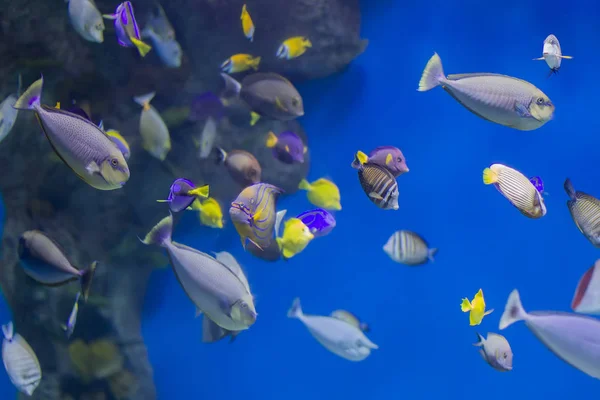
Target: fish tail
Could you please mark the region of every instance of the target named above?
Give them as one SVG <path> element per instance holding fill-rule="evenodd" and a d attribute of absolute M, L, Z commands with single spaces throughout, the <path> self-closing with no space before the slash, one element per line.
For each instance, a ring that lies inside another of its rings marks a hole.
<path fill-rule="evenodd" d="M 529 317 L 522 305 L 519 294 L 518 290 L 514 289 L 510 294 L 507 301 L 504 312 L 501 317 L 499 324 L 499 329 L 502 330 L 506 328 L 512 324 L 518 321 L 525 320 Z"/>
<path fill-rule="evenodd" d="M 260 62 L 261 62 L 261 57 L 259 56 L 257 57 L 256 57 L 252 60 L 251 67 L 256 71 L 258 70 Z"/>
<path fill-rule="evenodd" d="M 277 136 L 271 131 L 270 131 L 267 136 L 266 145 L 269 148 L 273 148 L 276 144 L 278 140 Z"/>
<path fill-rule="evenodd" d="M 498 174 L 490 168 L 485 168 L 483 171 L 483 180 L 484 184 L 489 185 L 498 182 Z"/>
<path fill-rule="evenodd" d="M 201 202 L 197 199 L 195 199 L 192 204 L 191 206 L 192 210 L 200 211 L 202 210 L 202 206 Z"/>
<path fill-rule="evenodd" d="M 205 185 L 188 191 L 188 195 L 196 196 L 199 197 L 204 198 L 208 198 L 209 196 L 209 185 Z"/>
<path fill-rule="evenodd" d="M 233 332 L 225 329 L 221 327 L 211 320 L 205 315 L 203 319 L 202 330 L 202 343 L 214 343 L 219 341 L 229 335 L 232 335 L 232 338 L 230 342 L 233 341 L 234 336 L 232 334 Z"/>
<path fill-rule="evenodd" d="M 352 167 L 356 169 L 360 169 L 362 164 L 363 166 L 368 160 L 368 156 L 363 152 L 359 150 L 359 151 L 356 152 L 354 159 L 351 165 Z"/>
<path fill-rule="evenodd" d="M 130 39 L 137 49 L 141 57 L 145 57 L 152 48 L 151 46 L 144 42 L 136 38 L 131 37 Z"/>
<path fill-rule="evenodd" d="M 303 314 L 299 298 L 295 298 L 291 307 L 288 311 L 287 316 L 290 318 L 299 318 L 303 316 Z"/>
<path fill-rule="evenodd" d="M 149 245 L 153 244 L 165 247 L 164 246 L 168 243 L 171 242 L 171 238 L 173 226 L 173 218 L 171 213 L 169 216 L 162 219 L 146 236 L 143 240 L 141 240 L 143 244 Z"/>
<path fill-rule="evenodd" d="M 437 254 L 438 250 L 437 248 L 433 248 L 428 250 L 428 258 L 430 262 L 434 262 L 434 256 Z"/>
<path fill-rule="evenodd" d="M 12 321 L 11 321 L 7 324 L 2 326 L 2 329 L 4 337 L 6 340 L 10 341 L 13 339 L 14 335 L 14 327 Z"/>
<path fill-rule="evenodd" d="M 467 298 L 463 298 L 462 300 L 461 307 L 462 312 L 469 312 L 471 309 L 472 311 L 472 306 L 470 302 Z"/>
<path fill-rule="evenodd" d="M 147 94 L 139 96 L 134 97 L 133 100 L 138 104 L 144 108 L 146 111 L 149 107 L 149 105 L 152 100 L 155 96 L 157 92 L 152 92 Z"/>
<path fill-rule="evenodd" d="M 307 47 L 312 48 L 312 43 L 309 38 L 304 38 L 303 43 L 304 46 Z"/>
<path fill-rule="evenodd" d="M 19 98 L 15 103 L 13 107 L 20 110 L 31 110 L 36 108 L 34 107 L 39 107 L 42 93 L 43 85 L 43 75 L 40 79 L 32 83 L 29 87 Z"/>
<path fill-rule="evenodd" d="M 477 339 L 478 339 L 476 343 L 473 343 L 473 346 L 479 346 L 477 347 L 483 346 L 483 344 L 485 340 L 482 335 L 477 332 L 476 331 Z"/>
<path fill-rule="evenodd" d="M 574 188 L 570 179 L 568 178 L 567 178 L 564 183 L 564 188 L 571 200 L 575 200 L 576 198 L 576 192 Z"/>
<path fill-rule="evenodd" d="M 418 91 L 427 91 L 439 86 L 441 82 L 445 80 L 445 76 L 442 64 L 441 59 L 437 53 L 435 52 L 428 62 L 423 72 L 419 85 Z"/>
<path fill-rule="evenodd" d="M 260 114 L 259 114 L 255 112 L 252 112 L 250 113 L 251 117 L 250 126 L 254 126 L 258 121 L 261 117 Z"/>
<path fill-rule="evenodd" d="M 277 211 L 276 216 L 274 228 L 275 232 L 275 237 L 278 238 L 279 236 L 279 231 L 281 223 L 283 219 L 287 212 L 287 210 L 282 210 L 278 212 Z"/>
<path fill-rule="evenodd" d="M 215 147 L 216 164 L 223 164 L 225 161 L 227 157 L 227 153 L 221 148 L 219 147 Z"/>
<path fill-rule="evenodd" d="M 298 188 L 302 190 L 310 190 L 311 186 L 309 182 L 305 179 L 302 179 L 299 184 Z"/>
<path fill-rule="evenodd" d="M 87 302 L 91 286 L 97 265 L 97 261 L 93 261 L 88 269 L 82 271 L 81 278 L 80 277 L 81 285 L 81 292 L 83 295 L 85 303 Z"/>
<path fill-rule="evenodd" d="M 220 73 L 225 82 L 225 87 L 226 91 L 231 92 L 232 92 L 237 96 L 238 96 L 241 90 L 241 86 L 243 86 L 239 82 L 230 76 L 224 73 Z"/>

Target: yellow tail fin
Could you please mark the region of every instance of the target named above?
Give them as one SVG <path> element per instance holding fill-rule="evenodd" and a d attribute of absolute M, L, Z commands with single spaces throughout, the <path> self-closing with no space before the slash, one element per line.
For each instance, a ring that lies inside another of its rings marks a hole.
<path fill-rule="evenodd" d="M 298 188 L 302 190 L 310 190 L 311 186 L 309 182 L 305 179 L 302 179 L 299 184 Z"/>
<path fill-rule="evenodd" d="M 134 45 L 135 45 L 138 50 L 139 54 L 143 57 L 150 51 L 152 47 L 142 41 L 132 37 L 130 37 L 130 39 Z"/>
<path fill-rule="evenodd" d="M 252 62 L 251 66 L 255 71 L 258 70 L 258 69 L 261 59 L 260 55 L 259 57 L 255 57 Z"/>
<path fill-rule="evenodd" d="M 269 148 L 273 148 L 276 144 L 278 140 L 277 136 L 271 131 L 268 134 L 266 142 L 266 146 Z"/>
<path fill-rule="evenodd" d="M 461 307 L 462 312 L 469 312 L 472 308 L 471 304 L 467 298 L 465 298 L 462 300 Z"/>
<path fill-rule="evenodd" d="M 208 198 L 209 194 L 209 185 L 205 185 L 188 191 L 188 195 L 195 196 L 203 198 Z"/>
<path fill-rule="evenodd" d="M 251 118 L 250 125 L 253 126 L 256 124 L 261 117 L 258 113 L 254 112 L 251 112 Z"/>
<path fill-rule="evenodd" d="M 487 185 L 495 183 L 498 181 L 498 174 L 489 168 L 485 168 L 483 171 L 483 183 Z"/>

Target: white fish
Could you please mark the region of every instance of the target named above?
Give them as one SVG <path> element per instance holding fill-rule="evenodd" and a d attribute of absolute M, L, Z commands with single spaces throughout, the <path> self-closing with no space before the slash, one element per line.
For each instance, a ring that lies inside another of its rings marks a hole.
<path fill-rule="evenodd" d="M 571 305 L 572 310 L 579 313 L 600 315 L 600 259 L 599 259 L 586 271 L 578 282 Z"/>
<path fill-rule="evenodd" d="M 539 58 L 535 58 L 532 60 L 545 60 L 547 64 L 551 70 L 551 74 L 553 73 L 557 73 L 561 65 L 562 59 L 571 59 L 574 57 L 562 55 L 560 44 L 558 40 L 555 35 L 551 34 L 544 40 L 543 51 L 543 56 Z"/>
<path fill-rule="evenodd" d="M 430 248 L 426 241 L 416 233 L 405 230 L 401 230 L 392 234 L 386 243 L 383 247 L 384 252 L 394 261 L 411 266 L 416 266 L 425 264 L 434 261 L 434 257 L 438 250 L 437 248 Z"/>
<path fill-rule="evenodd" d="M 17 100 L 21 90 L 21 75 L 19 75 L 18 80 L 18 86 L 16 96 L 15 94 L 11 94 L 0 103 L 0 142 L 6 138 L 12 129 L 17 118 L 19 110 L 13 107 Z"/>
<path fill-rule="evenodd" d="M 511 371 L 513 367 L 513 354 L 510 345 L 504 336 L 493 333 L 488 333 L 487 339 L 478 333 L 476 333 L 478 341 L 472 345 L 480 347 L 479 351 L 483 359 L 492 367 L 497 370 L 502 372 Z"/>
<path fill-rule="evenodd" d="M 4 340 L 2 346 L 2 356 L 4 365 L 10 379 L 14 386 L 21 392 L 31 396 L 38 386 L 42 378 L 42 372 L 39 362 L 35 353 L 26 341 L 21 335 L 14 333 L 13 323 L 9 322 L 7 325 L 3 325 L 2 329 L 4 336 Z"/>
<path fill-rule="evenodd" d="M 296 298 L 288 313 L 288 318 L 297 318 L 306 326 L 313 337 L 326 348 L 333 353 L 341 357 L 351 361 L 362 361 L 370 355 L 372 349 L 378 349 L 378 346 L 368 339 L 358 327 L 343 320 L 337 318 L 326 316 L 316 316 L 303 314 L 300 303 L 300 299 Z"/>
<path fill-rule="evenodd" d="M 155 95 L 155 91 L 145 95 L 134 97 L 134 101 L 143 107 L 140 119 L 140 133 L 142 137 L 142 147 L 157 159 L 164 161 L 171 148 L 170 134 L 168 128 L 160 115 L 154 107 L 150 103 Z"/>
<path fill-rule="evenodd" d="M 68 3 L 68 12 L 72 24 L 77 33 L 86 40 L 92 42 L 102 43 L 104 39 L 103 34 L 105 27 L 102 16 L 93 0 L 66 0 Z"/>
<path fill-rule="evenodd" d="M 74 305 L 67 321 L 67 323 L 62 325 L 62 329 L 66 332 L 67 336 L 67 338 L 70 338 L 75 328 L 78 312 L 78 303 L 82 292 L 78 292 L 75 299 Z"/>
<path fill-rule="evenodd" d="M 165 38 L 156 33 L 151 26 L 146 26 L 141 33 L 141 38 L 149 38 L 153 43 L 154 47 L 163 63 L 168 67 L 173 68 L 178 68 L 181 66 L 183 53 L 181 46 L 174 38 Z"/>
<path fill-rule="evenodd" d="M 217 128 L 215 120 L 211 117 L 208 117 L 206 121 L 202 132 L 200 138 L 197 142 L 197 146 L 199 147 L 199 153 L 198 155 L 200 159 L 206 159 L 211 155 L 213 150 L 217 132 Z"/>
<path fill-rule="evenodd" d="M 434 53 L 424 69 L 417 91 L 427 91 L 440 86 L 462 105 L 480 118 L 519 130 L 527 131 L 539 128 L 553 118 L 555 107 L 548 97 L 540 90 L 532 84 L 526 81 L 505 75 L 489 73 L 477 73 L 457 74 L 445 76 L 441 60 L 437 53 Z"/>

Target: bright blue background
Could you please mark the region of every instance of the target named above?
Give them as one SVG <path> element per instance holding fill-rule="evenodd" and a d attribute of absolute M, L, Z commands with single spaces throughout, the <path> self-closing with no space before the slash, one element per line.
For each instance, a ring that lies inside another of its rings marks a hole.
<path fill-rule="evenodd" d="M 143 330 L 154 369 L 159 399 L 212 398 L 277 399 L 461 399 L 479 396 L 487 400 L 579 398 L 597 393 L 599 383 L 555 358 L 520 322 L 501 333 L 510 341 L 514 354 L 514 371 L 502 374 L 487 366 L 472 345 L 476 333 L 459 307 L 462 296 L 471 298 L 482 287 L 488 307 L 497 309 L 476 330 L 498 332 L 498 322 L 509 292 L 518 287 L 526 310 L 568 310 L 577 281 L 596 259 L 598 252 L 575 228 L 565 204 L 564 179 L 570 176 L 576 188 L 600 197 L 598 158 L 597 81 L 600 2 L 363 1 L 363 37 L 370 40 L 369 48 L 345 72 L 334 77 L 298 85 L 305 101 L 306 115 L 301 121 L 309 135 L 312 163 L 309 180 L 329 175 L 341 189 L 343 210 L 337 214 L 338 226 L 330 236 L 313 241 L 304 252 L 286 263 L 266 264 L 243 252 L 231 224 L 222 232 L 200 227 L 192 214 L 176 227 L 175 239 L 202 250 L 231 251 L 245 268 L 257 300 L 258 322 L 233 343 L 201 344 L 201 319 L 194 319 L 194 309 L 168 268 L 155 272 L 147 298 Z M 423 68 L 435 50 L 441 56 L 446 73 L 497 72 L 529 80 L 546 93 L 556 105 L 555 120 L 531 133 L 513 130 L 481 120 L 460 106 L 440 88 L 422 94 L 415 90 Z M 305 313 L 326 314 L 337 308 L 350 309 L 372 325 L 371 339 L 381 347 L 362 363 L 351 363 L 324 350 L 298 321 L 285 316 L 295 296 L 300 296 Z M 383 212 L 368 201 L 349 165 L 356 150 L 368 151 L 379 145 L 394 145 L 402 148 L 411 171 L 400 178 L 400 210 Z M 482 185 L 482 169 L 496 162 L 511 165 L 529 176 L 540 175 L 546 182 L 548 215 L 538 221 L 525 218 L 492 187 Z M 416 230 L 440 250 L 435 263 L 414 269 L 394 263 L 381 250 L 388 237 L 398 229 Z M 564 61 L 560 75 L 547 78 L 547 64 L 531 59 L 541 56 L 543 41 L 550 32 L 558 36 L 565 54 L 576 58 Z M 310 207 L 303 192 L 283 199 L 279 205 L 294 215 Z"/>

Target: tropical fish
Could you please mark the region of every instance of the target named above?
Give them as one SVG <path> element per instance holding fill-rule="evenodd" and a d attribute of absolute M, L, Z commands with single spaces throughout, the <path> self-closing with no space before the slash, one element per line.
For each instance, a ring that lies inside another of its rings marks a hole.
<path fill-rule="evenodd" d="M 336 310 L 331 313 L 331 317 L 344 321 L 358 328 L 364 332 L 370 332 L 371 329 L 367 323 L 361 321 L 356 315 L 345 310 Z"/>
<path fill-rule="evenodd" d="M 181 65 L 183 53 L 180 45 L 177 41 L 175 35 L 175 31 L 168 19 L 162 7 L 159 3 L 155 3 L 154 6 L 147 19 L 146 25 L 141 33 L 141 37 L 151 39 L 158 54 L 162 61 L 167 67 L 174 68 L 179 68 Z"/>
<path fill-rule="evenodd" d="M 62 325 L 62 329 L 66 332 L 67 338 L 70 338 L 75 328 L 78 312 L 78 303 L 80 298 L 81 292 L 77 292 L 73 308 L 71 312 L 67 321 L 67 323 Z"/>
<path fill-rule="evenodd" d="M 268 247 L 273 240 L 273 235 L 276 219 L 276 213 L 275 209 L 278 196 L 284 191 L 276 186 L 264 183 L 258 183 L 244 188 L 231 205 L 229 212 L 230 217 L 241 239 L 242 245 L 245 249 L 248 241 L 253 243 L 260 249 L 264 249 Z"/>
<path fill-rule="evenodd" d="M 461 309 L 464 312 L 469 312 L 470 325 L 472 326 L 479 325 L 484 317 L 485 316 L 491 314 L 495 309 L 485 310 L 486 307 L 482 290 L 480 288 L 471 302 L 466 298 L 462 298 Z"/>
<path fill-rule="evenodd" d="M 199 139 L 196 141 L 196 145 L 199 149 L 198 157 L 201 159 L 205 159 L 209 157 L 213 150 L 216 137 L 217 133 L 217 126 L 215 120 L 211 117 L 207 117 L 204 127 Z"/>
<path fill-rule="evenodd" d="M 35 230 L 25 231 L 20 237 L 18 252 L 21 266 L 28 275 L 39 283 L 50 286 L 55 286 L 65 284 L 74 280 L 79 280 L 81 285 L 81 290 L 85 301 L 87 301 L 93 277 L 98 263 L 95 261 L 86 269 L 76 269 L 69 261 L 59 245 L 42 232 Z"/>
<path fill-rule="evenodd" d="M 438 252 L 438 248 L 430 248 L 426 241 L 420 236 L 417 233 L 405 230 L 399 230 L 392 234 L 386 243 L 383 247 L 384 252 L 393 260 L 399 263 L 411 266 L 416 266 L 425 264 L 434 261 L 434 255 Z"/>
<path fill-rule="evenodd" d="M 121 152 L 125 160 L 129 160 L 131 152 L 130 151 L 130 146 L 126 140 L 118 131 L 114 130 L 108 130 L 105 132 Z"/>
<path fill-rule="evenodd" d="M 6 138 L 11 131 L 18 116 L 19 110 L 13 107 L 16 102 L 21 90 L 21 75 L 19 75 L 18 82 L 17 94 L 11 94 L 0 103 L 0 142 Z"/>
<path fill-rule="evenodd" d="M 365 153 L 357 152 L 354 163 L 358 163 L 358 175 L 359 181 L 364 192 L 371 201 L 380 208 L 386 210 L 397 210 L 399 207 L 398 202 L 399 192 L 397 182 L 393 174 L 387 168 L 374 164 L 368 163 Z"/>
<path fill-rule="evenodd" d="M 351 165 L 354 169 L 360 169 L 361 160 L 366 161 L 363 163 L 369 163 L 378 165 L 388 170 L 396 178 L 404 173 L 409 172 L 409 168 L 406 164 L 406 160 L 400 149 L 392 146 L 380 146 L 371 151 L 368 156 L 361 151 L 358 151 L 354 160 Z"/>
<path fill-rule="evenodd" d="M 479 351 L 482 357 L 490 366 L 499 371 L 504 372 L 512 370 L 513 358 L 513 354 L 510 345 L 504 336 L 493 333 L 488 333 L 487 339 L 478 333 L 476 333 L 478 340 L 474 345 L 480 347 Z"/>
<path fill-rule="evenodd" d="M 309 210 L 299 214 L 296 218 L 300 219 L 309 229 L 315 238 L 328 235 L 336 226 L 336 221 L 333 215 L 326 210 L 318 207 L 317 209 Z"/>
<path fill-rule="evenodd" d="M 35 353 L 25 339 L 20 335 L 14 332 L 13 322 L 10 322 L 2 327 L 4 338 L 2 346 L 2 355 L 4 366 L 11 381 L 18 390 L 28 396 L 32 395 L 41 382 L 42 376 L 41 366 Z"/>
<path fill-rule="evenodd" d="M 286 131 L 281 133 L 277 136 L 273 132 L 269 132 L 267 137 L 266 144 L 267 148 L 272 148 L 273 156 L 280 161 L 287 164 L 300 163 L 304 163 L 304 155 L 307 151 L 307 148 L 300 137 L 291 131 Z"/>
<path fill-rule="evenodd" d="M 205 92 L 193 98 L 189 113 L 189 120 L 194 121 L 206 120 L 209 118 L 213 118 L 217 122 L 223 118 L 225 114 L 225 107 L 221 99 L 212 92 Z"/>
<path fill-rule="evenodd" d="M 92 42 L 102 43 L 104 39 L 103 34 L 105 27 L 101 14 L 98 10 L 94 1 L 92 0 L 68 0 L 68 12 L 70 20 L 74 28 L 79 35 L 86 40 Z"/>
<path fill-rule="evenodd" d="M 139 127 L 143 142 L 142 147 L 157 159 L 164 161 L 171 148 L 170 134 L 168 128 L 158 112 L 150 103 L 155 95 L 155 91 L 141 96 L 134 97 L 134 101 L 139 104 L 142 108 Z"/>
<path fill-rule="evenodd" d="M 233 150 L 228 153 L 221 148 L 216 147 L 217 164 L 224 164 L 232 178 L 239 184 L 245 187 L 260 182 L 262 171 L 261 167 L 257 159 L 250 153 L 244 150 Z"/>
<path fill-rule="evenodd" d="M 479 117 L 492 122 L 519 130 L 527 131 L 539 128 L 553 118 L 555 107 L 548 97 L 540 90 L 529 82 L 501 74 L 481 73 L 460 74 L 445 76 L 440 58 L 435 52 L 424 69 L 419 85 L 418 91 L 428 91 L 440 85 L 463 106 Z"/>
<path fill-rule="evenodd" d="M 583 275 L 578 282 L 571 305 L 572 310 L 579 313 L 600 315 L 600 258 Z"/>
<path fill-rule="evenodd" d="M 259 65 L 261 60 L 260 56 L 256 57 L 252 55 L 248 54 L 243 54 L 239 53 L 232 56 L 226 60 L 221 64 L 221 71 L 229 74 L 233 73 L 237 73 L 246 71 L 250 69 L 258 70 Z"/>
<path fill-rule="evenodd" d="M 209 195 L 209 185 L 198 187 L 191 181 L 185 178 L 178 178 L 173 183 L 170 188 L 169 194 L 167 200 L 156 200 L 159 202 L 165 202 L 169 203 L 169 207 L 172 212 L 179 212 L 187 209 L 191 209 L 190 207 L 197 198 L 207 199 Z"/>
<path fill-rule="evenodd" d="M 535 219 L 543 217 L 547 212 L 544 200 L 541 194 L 525 175 L 514 169 L 501 164 L 492 164 L 490 167 L 483 170 L 483 182 L 487 185 L 493 184 L 500 193 L 514 206 L 524 215 L 530 218 Z"/>
<path fill-rule="evenodd" d="M 199 218 L 202 225 L 208 226 L 214 228 L 223 228 L 223 216 L 221 208 L 218 202 L 213 198 L 208 198 L 201 202 L 197 198 L 192 204 L 192 209 L 199 211 Z"/>
<path fill-rule="evenodd" d="M 107 19 L 114 20 L 114 23 L 118 44 L 123 47 L 136 47 L 140 55 L 143 57 L 151 50 L 151 46 L 145 43 L 141 39 L 140 32 L 134 14 L 133 6 L 130 1 L 125 1 L 118 6 L 114 14 L 104 14 L 103 17 Z"/>
<path fill-rule="evenodd" d="M 166 14 L 163 8 L 159 3 L 155 1 L 153 6 L 148 15 L 146 24 L 152 27 L 155 32 L 165 39 L 175 39 L 176 35 L 175 31 Z"/>
<path fill-rule="evenodd" d="M 544 184 L 542 178 L 538 176 L 534 176 L 536 177 L 531 177 L 529 180 L 538 191 L 538 192 L 543 194 L 545 193 L 544 188 Z"/>
<path fill-rule="evenodd" d="M 297 318 L 306 326 L 313 337 L 329 351 L 341 357 L 351 361 L 362 361 L 370 355 L 372 349 L 378 349 L 377 345 L 367 338 L 361 329 L 341 319 L 327 316 L 305 315 L 302 310 L 299 298 L 296 298 L 287 314 L 289 318 Z"/>
<path fill-rule="evenodd" d="M 279 47 L 276 54 L 277 58 L 290 60 L 291 59 L 296 58 L 304 54 L 307 50 L 307 49 L 312 47 L 311 41 L 306 37 L 301 36 L 297 36 L 286 39 Z"/>
<path fill-rule="evenodd" d="M 570 199 L 567 204 L 573 220 L 578 228 L 583 234 L 595 247 L 600 248 L 600 200 L 583 192 L 575 190 L 569 178 L 567 178 L 564 184 L 564 188 Z"/>
<path fill-rule="evenodd" d="M 558 73 L 561 65 L 562 59 L 571 59 L 574 57 L 562 55 L 560 44 L 558 40 L 555 35 L 551 34 L 544 40 L 543 51 L 543 56 L 539 58 L 535 58 L 532 60 L 545 60 L 550 69 L 550 75 L 554 73 Z"/>
<path fill-rule="evenodd" d="M 338 187 L 331 181 L 325 178 L 321 178 L 311 183 L 304 179 L 303 178 L 299 184 L 299 189 L 307 191 L 307 199 L 315 206 L 329 210 L 340 210 L 342 209 L 340 201 L 341 201 L 340 193 Z"/>
<path fill-rule="evenodd" d="M 281 253 L 284 258 L 288 259 L 301 252 L 302 252 L 314 237 L 309 228 L 298 218 L 290 218 L 285 222 L 283 235 L 280 237 L 276 237 L 277 242 L 281 250 Z"/>
<path fill-rule="evenodd" d="M 221 75 L 225 81 L 227 92 L 232 92 L 235 96 L 239 96 L 257 116 L 264 116 L 283 121 L 292 120 L 304 115 L 304 111 L 302 98 L 297 90 L 290 81 L 280 75 L 273 73 L 262 73 L 258 72 L 246 76 L 241 83 L 237 81 L 229 75 L 222 73 Z"/>
<path fill-rule="evenodd" d="M 252 43 L 255 30 L 255 27 L 250 15 L 247 10 L 246 4 L 244 4 L 242 8 L 241 18 L 240 16 L 243 32 L 246 38 L 248 38 Z"/>
<path fill-rule="evenodd" d="M 499 324 L 499 329 L 502 330 L 516 322 L 523 321 L 532 333 L 552 352 L 559 358 L 575 368 L 593 377 L 600 379 L 600 365 L 598 361 L 600 357 L 600 321 L 593 318 L 576 314 L 553 311 L 535 312 L 527 313 L 523 307 L 520 299 L 519 292 L 515 289 L 510 294 Z"/>
<path fill-rule="evenodd" d="M 196 316 L 204 312 L 204 317 L 209 319 L 220 327 L 230 331 L 237 331 L 246 330 L 255 323 L 257 315 L 254 305 L 253 297 L 238 272 L 207 254 L 195 249 L 172 241 L 173 218 L 171 214 L 159 222 L 146 236 L 142 243 L 149 245 L 153 244 L 163 247 L 167 250 L 174 273 L 187 295 L 197 308 Z"/>
<path fill-rule="evenodd" d="M 107 135 L 96 125 L 89 120 L 72 113 L 44 105 L 40 103 L 43 85 L 43 77 L 33 83 L 21 96 L 14 105 L 15 108 L 32 111 L 35 113 L 44 133 L 55 152 L 66 165 L 78 176 L 89 185 L 100 190 L 112 190 L 121 188 L 129 180 L 130 172 L 127 163 L 122 154 Z"/>
<path fill-rule="evenodd" d="M 278 244 L 276 240 L 272 240 L 270 244 L 265 248 L 257 246 L 252 242 L 248 240 L 246 247 L 246 251 L 250 253 L 254 256 L 268 262 L 273 262 L 277 261 L 281 259 L 281 251 Z"/>

